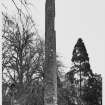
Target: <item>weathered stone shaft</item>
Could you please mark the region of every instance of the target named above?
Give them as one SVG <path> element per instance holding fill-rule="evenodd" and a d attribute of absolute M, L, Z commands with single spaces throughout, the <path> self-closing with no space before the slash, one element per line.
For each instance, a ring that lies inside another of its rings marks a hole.
<path fill-rule="evenodd" d="M 55 17 L 55 0 L 46 0 L 45 15 L 45 66 L 44 71 L 45 69 L 44 81 L 45 79 L 44 84 L 45 82 L 44 91 L 44 105 L 57 105 L 57 79 L 56 64 L 56 37 L 54 27 L 55 24 L 54 23 L 55 19 L 54 21 Z"/>

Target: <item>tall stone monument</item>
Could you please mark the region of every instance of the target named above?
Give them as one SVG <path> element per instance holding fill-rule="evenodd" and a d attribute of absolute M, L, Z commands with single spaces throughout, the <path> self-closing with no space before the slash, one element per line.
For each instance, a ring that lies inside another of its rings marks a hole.
<path fill-rule="evenodd" d="M 56 36 L 54 27 L 55 15 L 55 0 L 46 0 L 45 9 L 45 66 L 44 71 L 45 69 L 44 82 L 45 83 L 44 90 L 44 105 L 57 105 L 57 78 L 56 63 Z"/>

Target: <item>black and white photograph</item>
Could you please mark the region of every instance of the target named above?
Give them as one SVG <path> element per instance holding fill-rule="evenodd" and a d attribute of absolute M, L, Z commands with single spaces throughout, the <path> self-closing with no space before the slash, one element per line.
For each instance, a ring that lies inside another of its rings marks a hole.
<path fill-rule="evenodd" d="M 105 0 L 1 0 L 0 3 L 1 12 L 0 19 L 0 56 L 0 62 L 1 66 L 0 71 L 0 104 L 3 105 L 104 105 L 104 92 L 105 60 Z"/>

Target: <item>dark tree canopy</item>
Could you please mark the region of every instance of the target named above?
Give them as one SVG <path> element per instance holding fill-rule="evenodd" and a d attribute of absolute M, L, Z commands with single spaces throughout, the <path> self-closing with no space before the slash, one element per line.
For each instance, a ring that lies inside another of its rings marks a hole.
<path fill-rule="evenodd" d="M 70 71 L 68 72 L 66 76 L 68 76 L 66 77 L 70 79 L 69 80 L 73 83 L 75 80 L 75 74 L 81 75 L 79 73 L 80 71 L 82 76 L 83 75 L 85 77 L 91 77 L 93 73 L 92 72 L 89 62 L 89 59 L 87 51 L 83 41 L 81 38 L 79 38 L 74 48 L 73 52 L 72 56 L 73 55 L 71 60 L 73 64 L 73 66 L 72 66 Z"/>
<path fill-rule="evenodd" d="M 80 104 L 85 103 L 83 104 L 90 105 L 102 105 L 102 80 L 101 75 L 94 74 L 92 71 L 90 66 L 88 54 L 84 43 L 82 39 L 80 38 L 79 38 L 75 46 L 73 51 L 73 55 L 71 60 L 73 64 L 73 66 L 72 66 L 70 71 L 66 73 L 66 77 L 68 82 L 69 80 L 70 88 L 73 86 L 73 89 L 77 95 L 75 97 L 77 103 Z M 73 97 L 73 94 L 72 95 Z"/>
<path fill-rule="evenodd" d="M 79 38 L 74 48 L 73 53 L 72 62 L 79 62 L 77 61 L 82 62 L 89 61 L 89 58 L 84 44 L 82 39 L 80 38 Z"/>
<path fill-rule="evenodd" d="M 81 98 L 83 98 L 81 99 L 85 101 L 90 105 L 102 105 L 102 79 L 101 75 L 94 74 L 94 76 L 92 78 L 88 79 L 86 84 L 84 85 L 83 90 L 84 92 Z"/>

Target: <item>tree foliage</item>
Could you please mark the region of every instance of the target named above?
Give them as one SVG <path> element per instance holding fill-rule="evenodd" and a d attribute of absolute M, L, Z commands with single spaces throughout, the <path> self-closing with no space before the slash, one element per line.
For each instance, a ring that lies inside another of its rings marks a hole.
<path fill-rule="evenodd" d="M 89 57 L 82 39 L 80 38 L 79 38 L 74 48 L 73 53 L 72 60 L 73 66 L 72 66 L 70 71 L 66 74 L 67 82 L 68 80 L 71 88 L 73 85 L 73 89 L 76 93 L 75 100 L 76 103 L 81 105 L 82 104 L 91 105 L 95 104 L 93 105 L 101 105 L 102 97 L 102 80 L 101 76 L 94 74 L 91 69 L 89 62 Z"/>
<path fill-rule="evenodd" d="M 37 30 L 34 22 L 31 15 L 23 12 L 16 4 L 14 0 L 12 0 L 18 12 L 17 12 L 16 16 L 8 16 L 10 15 L 2 11 L 3 22 L 2 20 L 3 25 L 2 30 L 2 40 L 3 38 L 2 47 L 2 71 L 3 87 L 5 88 L 3 92 L 3 96 L 6 97 L 7 97 L 7 99 L 11 98 L 14 93 L 14 95 L 15 99 L 22 104 L 21 102 L 26 103 L 28 103 L 29 99 L 30 97 L 30 101 L 29 103 L 32 105 L 32 104 L 40 102 L 40 100 L 37 102 L 38 97 L 36 95 L 38 91 L 39 93 L 39 99 L 41 99 L 42 95 L 39 91 L 40 90 L 42 90 L 43 86 L 42 80 L 43 82 L 43 78 L 44 70 L 43 72 L 44 60 L 44 42 L 40 37 Z M 28 6 L 23 2 L 21 2 L 24 7 L 26 8 Z M 12 87 L 14 83 L 15 90 L 12 90 Z M 24 102 L 22 98 L 24 94 Z M 3 103 L 5 100 L 5 98 L 3 98 Z M 33 101 L 33 96 L 34 98 L 35 101 Z M 33 92 L 34 90 L 34 94 Z"/>
<path fill-rule="evenodd" d="M 99 75 L 95 74 L 92 78 L 88 79 L 86 84 L 85 84 L 83 89 L 84 93 L 83 94 L 82 99 L 87 102 L 87 105 L 94 105 L 92 104 L 97 105 L 102 105 L 102 79 L 101 75 Z"/>
<path fill-rule="evenodd" d="M 91 68 L 90 69 L 89 59 L 85 46 L 81 38 L 79 38 L 74 48 L 73 53 L 72 60 L 73 66 L 71 68 L 70 72 L 67 73 L 67 77 L 71 82 L 71 83 L 75 82 L 76 83 L 80 82 L 80 84 L 83 80 L 83 77 L 85 80 L 86 76 L 88 78 L 92 77 L 92 73 L 93 75 Z M 78 76 L 80 77 L 75 77 Z"/>

